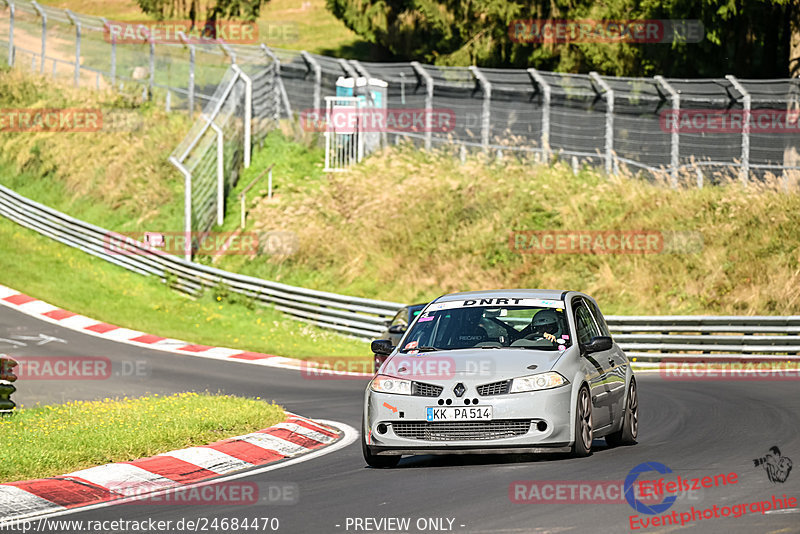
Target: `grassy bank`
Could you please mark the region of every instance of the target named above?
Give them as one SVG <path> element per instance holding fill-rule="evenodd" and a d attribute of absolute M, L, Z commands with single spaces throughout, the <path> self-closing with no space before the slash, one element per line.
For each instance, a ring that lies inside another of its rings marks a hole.
<path fill-rule="evenodd" d="M 107 463 L 129 461 L 187 447 L 204 445 L 223 439 L 263 429 L 283 420 L 285 416 L 282 407 L 260 400 L 208 394 L 183 393 L 164 397 L 156 395 L 133 399 L 106 399 L 92 402 L 76 401 L 65 404 L 20 409 L 13 417 L 0 418 L 0 483 L 21 480 L 54 476 Z"/>
<path fill-rule="evenodd" d="M 566 165 L 544 166 L 507 157 L 503 164 L 487 163 L 476 155 L 462 164 L 449 153 L 425 153 L 409 147 L 393 147 L 371 157 L 353 171 L 324 176 L 317 166 L 299 173 L 286 170 L 275 179 L 283 186 L 277 201 L 258 200 L 248 215 L 254 230 L 270 228 L 297 232 L 301 244 L 297 253 L 285 260 L 252 262 L 240 257 L 225 257 L 223 267 L 296 285 L 405 302 L 425 301 L 450 291 L 514 287 L 575 288 L 597 296 L 608 314 L 793 314 L 800 304 L 800 204 L 796 183 L 785 193 L 780 182 L 744 187 L 735 182 L 713 187 L 676 189 L 630 177 L 609 178 L 586 168 L 575 177 Z M 648 254 L 525 254 L 508 242 L 513 231 L 596 231 L 653 232 L 666 238 L 689 235 L 691 243 Z M 306 158 L 320 155 L 299 157 L 303 169 L 308 169 Z"/>

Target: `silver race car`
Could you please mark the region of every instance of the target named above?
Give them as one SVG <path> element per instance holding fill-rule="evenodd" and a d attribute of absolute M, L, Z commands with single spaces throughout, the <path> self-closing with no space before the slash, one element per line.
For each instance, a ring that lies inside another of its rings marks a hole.
<path fill-rule="evenodd" d="M 625 353 L 613 342 L 604 319 L 594 299 L 580 292 L 537 290 L 500 290 L 450 294 L 434 300 L 418 315 L 396 347 L 388 340 L 377 340 L 371 345 L 374 353 L 388 356 L 366 388 L 362 426 L 362 449 L 367 464 L 374 467 L 394 467 L 404 454 L 572 452 L 577 457 L 590 455 L 593 438 L 604 437 L 609 445 L 634 444 L 637 436 L 638 402 L 635 379 Z"/>

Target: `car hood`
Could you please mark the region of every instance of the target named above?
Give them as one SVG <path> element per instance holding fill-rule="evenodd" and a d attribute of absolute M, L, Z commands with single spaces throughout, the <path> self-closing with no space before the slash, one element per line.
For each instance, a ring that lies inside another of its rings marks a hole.
<path fill-rule="evenodd" d="M 488 348 L 486 349 L 468 349 L 427 352 L 415 354 L 396 353 L 387 360 L 381 370 L 381 374 L 412 378 L 416 380 L 440 380 L 458 377 L 463 378 L 476 377 L 502 380 L 551 370 L 564 351 L 547 351 L 519 348 Z"/>

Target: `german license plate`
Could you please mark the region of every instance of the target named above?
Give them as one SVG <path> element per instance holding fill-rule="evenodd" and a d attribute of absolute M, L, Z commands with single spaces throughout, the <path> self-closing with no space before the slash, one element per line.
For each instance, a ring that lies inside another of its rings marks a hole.
<path fill-rule="evenodd" d="M 480 420 L 492 420 L 492 406 L 473 406 L 471 407 L 426 407 L 426 418 L 428 422 L 445 421 Z"/>

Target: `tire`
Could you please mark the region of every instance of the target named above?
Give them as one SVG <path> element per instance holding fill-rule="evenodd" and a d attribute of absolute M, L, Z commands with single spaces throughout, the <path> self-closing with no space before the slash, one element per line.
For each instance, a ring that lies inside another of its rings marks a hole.
<path fill-rule="evenodd" d="M 584 386 L 579 391 L 575 412 L 575 440 L 572 447 L 572 455 L 576 457 L 586 457 L 590 455 L 593 436 L 592 419 L 592 407 L 591 398 L 588 387 Z"/>
<path fill-rule="evenodd" d="M 363 457 L 366 463 L 373 468 L 380 468 L 382 469 L 395 467 L 399 462 L 402 456 L 398 455 L 391 455 L 380 456 L 372 454 L 366 442 L 366 434 L 364 430 L 364 426 L 362 421 L 362 436 L 361 440 Z"/>
<path fill-rule="evenodd" d="M 636 440 L 638 433 L 638 395 L 635 380 L 632 379 L 630 385 L 621 429 L 617 432 L 606 436 L 606 441 L 610 446 L 631 445 L 636 444 Z"/>

